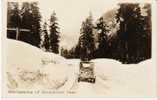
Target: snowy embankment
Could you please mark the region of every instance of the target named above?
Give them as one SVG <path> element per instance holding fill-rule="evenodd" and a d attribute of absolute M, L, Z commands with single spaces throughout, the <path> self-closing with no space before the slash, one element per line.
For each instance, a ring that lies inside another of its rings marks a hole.
<path fill-rule="evenodd" d="M 152 61 L 150 60 L 145 61 L 138 64 L 134 64 L 126 65 L 114 60 L 106 59 L 97 59 L 92 61 L 95 63 L 95 71 L 97 78 L 96 83 L 94 88 L 97 93 L 99 94 L 103 94 L 103 92 L 105 96 L 143 96 L 141 97 L 155 96 L 156 94 L 156 88 L 155 90 L 156 84 L 156 71 L 154 65 L 152 65 Z"/>
<path fill-rule="evenodd" d="M 121 64 L 120 62 L 110 59 L 96 59 L 91 61 L 94 62 L 95 66 L 96 83 L 94 84 L 85 82 L 75 83 L 74 84 L 72 88 L 73 91 L 78 91 L 76 92 L 77 94 L 75 95 L 90 96 L 88 97 L 94 96 L 116 97 L 149 97 L 156 96 L 156 69 L 153 64 L 151 59 L 140 63 L 138 64 Z"/>
<path fill-rule="evenodd" d="M 47 53 L 37 48 L 26 43 L 14 40 L 7 39 L 7 49 L 6 54 L 7 52 L 6 60 L 7 58 L 6 67 L 6 71 L 7 87 L 10 89 L 56 89 L 54 90 L 58 89 L 67 84 L 65 84 L 68 80 L 69 75 L 73 73 L 71 73 L 70 74 L 68 65 L 69 66 L 65 59 L 62 57 L 58 55 L 51 53 Z"/>

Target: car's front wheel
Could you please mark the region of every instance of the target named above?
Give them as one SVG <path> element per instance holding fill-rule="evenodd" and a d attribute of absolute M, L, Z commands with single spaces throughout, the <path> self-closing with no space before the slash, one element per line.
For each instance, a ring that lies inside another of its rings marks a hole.
<path fill-rule="evenodd" d="M 78 82 L 80 82 L 80 78 L 78 78 Z"/>
<path fill-rule="evenodd" d="M 95 83 L 95 79 L 91 79 L 91 82 L 94 83 Z"/>

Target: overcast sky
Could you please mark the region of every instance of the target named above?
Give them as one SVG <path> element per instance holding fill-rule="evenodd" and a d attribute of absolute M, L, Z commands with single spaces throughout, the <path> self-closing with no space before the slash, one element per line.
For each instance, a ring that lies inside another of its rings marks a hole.
<path fill-rule="evenodd" d="M 92 12 L 94 19 L 101 16 L 103 13 L 109 9 L 111 9 L 116 6 L 115 5 L 112 1 L 110 4 L 105 2 L 107 0 L 50 0 L 47 2 L 46 2 L 47 0 L 40 0 L 39 3 L 40 10 L 44 19 L 44 20 L 50 17 L 50 15 L 54 9 L 56 13 L 59 21 L 58 21 L 62 28 L 61 32 L 62 31 L 64 33 L 74 33 L 79 32 L 80 24 L 81 26 L 82 20 L 84 20 L 89 14 L 89 12 Z"/>

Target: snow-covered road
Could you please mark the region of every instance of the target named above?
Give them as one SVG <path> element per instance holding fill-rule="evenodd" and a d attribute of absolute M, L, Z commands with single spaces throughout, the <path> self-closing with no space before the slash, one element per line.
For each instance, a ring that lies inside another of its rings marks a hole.
<path fill-rule="evenodd" d="M 72 91 L 76 91 L 77 95 L 79 95 L 77 94 L 87 96 L 98 95 L 105 95 L 105 94 L 108 89 L 108 88 L 105 84 L 103 80 L 99 78 L 97 78 L 96 81 L 96 83 L 82 82 L 76 82 L 71 89 Z"/>

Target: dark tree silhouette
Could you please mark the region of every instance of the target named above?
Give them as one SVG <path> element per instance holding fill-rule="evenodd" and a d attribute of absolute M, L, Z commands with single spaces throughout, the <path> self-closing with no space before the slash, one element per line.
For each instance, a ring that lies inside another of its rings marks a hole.
<path fill-rule="evenodd" d="M 7 28 L 15 28 L 20 27 L 21 23 L 20 13 L 19 4 L 16 2 L 8 2 L 7 5 L 8 3 L 7 10 Z M 12 31 L 8 30 L 7 33 L 7 37 L 10 38 L 15 39 L 16 37 L 16 31 Z"/>
<path fill-rule="evenodd" d="M 147 59 L 151 58 L 151 38 L 152 34 L 151 36 L 152 30 L 151 31 L 152 27 L 151 24 L 152 26 L 151 19 L 151 5 L 149 4 L 144 4 L 146 5 L 142 8 L 146 10 L 146 15 L 144 15 L 144 25 L 143 23 L 144 27 L 143 25 L 144 29 L 143 39 L 143 43 L 142 47 L 144 48 L 140 49 L 143 51 L 143 54 L 142 54 L 145 58 L 146 56 L 146 60 Z M 146 48 L 148 49 L 145 49 Z"/>
<path fill-rule="evenodd" d="M 141 9 L 139 5 L 140 4 L 120 4 L 120 8 L 118 10 L 117 16 L 117 20 L 120 24 L 120 30 L 118 31 L 119 41 L 119 48 L 117 49 L 119 53 L 119 59 L 124 63 L 136 63 L 140 61 L 145 59 L 145 58 L 142 53 L 143 53 L 142 51 L 143 47 L 141 47 L 144 43 L 143 44 L 144 26 L 144 18 L 141 13 Z M 151 45 L 150 43 L 149 45 Z"/>
<path fill-rule="evenodd" d="M 43 32 L 42 32 L 44 36 L 44 39 L 42 47 L 46 50 L 45 51 L 49 52 L 50 48 L 50 41 L 49 36 L 47 30 L 47 23 L 45 22 L 43 26 Z"/>
<path fill-rule="evenodd" d="M 81 60 L 89 60 L 93 58 L 93 54 L 95 49 L 95 45 L 94 41 L 93 30 L 92 15 L 90 13 L 90 15 L 82 24 L 81 31 L 80 29 L 81 33 L 80 32 L 81 37 L 80 35 L 78 46 L 80 49 L 79 48 Z"/>
<path fill-rule="evenodd" d="M 33 18 L 31 8 L 30 3 L 26 2 L 23 2 L 21 11 L 22 19 L 22 23 L 21 28 L 28 29 L 32 30 L 30 29 L 32 29 L 32 24 Z"/>
<path fill-rule="evenodd" d="M 7 27 L 14 28 L 19 27 L 21 23 L 20 17 L 20 13 L 19 4 L 16 2 L 8 2 L 7 16 Z"/>
<path fill-rule="evenodd" d="M 41 28 L 40 24 L 41 20 L 41 16 L 39 11 L 38 2 L 32 2 L 31 5 L 31 11 L 33 20 L 32 21 L 32 30 L 31 28 L 32 32 L 33 40 L 33 45 L 37 46 L 38 48 L 40 45 L 41 37 L 40 39 L 41 32 Z"/>
<path fill-rule="evenodd" d="M 29 29 L 30 31 L 29 33 L 25 33 L 30 35 L 28 36 L 24 35 L 24 36 L 20 38 L 26 38 L 27 41 L 29 41 L 29 43 L 33 45 L 38 47 L 40 46 L 41 38 L 40 39 L 41 32 L 41 28 L 40 24 L 41 20 L 41 16 L 39 10 L 38 3 L 36 2 L 30 2 L 32 3 L 27 2 L 23 2 L 21 11 L 22 19 L 22 23 L 21 27 L 25 29 Z"/>
<path fill-rule="evenodd" d="M 31 3 L 25 2 L 22 3 L 21 14 L 21 27 L 19 28 L 26 29 L 30 30 L 30 32 L 20 32 L 20 37 L 19 37 L 21 41 L 24 41 L 33 45 L 33 38 L 34 38 L 32 34 L 33 34 L 32 30 L 32 26 L 33 18 L 30 4 Z"/>
<path fill-rule="evenodd" d="M 107 25 L 102 16 L 101 18 L 99 18 L 97 23 L 96 26 L 97 31 L 98 35 L 98 43 L 99 43 L 98 47 L 96 51 L 96 57 L 104 58 L 105 57 L 109 57 L 109 48 L 107 40 L 108 42 L 107 38 L 108 40 L 107 32 L 109 32 L 109 29 L 107 29 Z"/>
<path fill-rule="evenodd" d="M 19 9 L 19 3 L 17 2 L 8 2 L 7 22 L 7 26 L 8 28 L 12 28 L 16 29 L 15 28 L 19 29 L 18 33 L 20 33 L 18 37 L 18 40 L 20 40 L 31 44 L 35 46 L 39 47 L 41 39 L 40 38 L 40 34 L 41 30 L 40 26 L 41 16 L 39 11 L 38 4 L 37 2 L 30 2 L 32 3 L 27 2 L 23 2 L 22 5 L 21 9 Z M 7 33 L 9 33 L 13 32 L 14 38 L 12 39 L 15 39 L 16 33 L 16 31 L 14 30 L 10 30 L 12 31 Z M 21 31 L 20 29 L 26 30 L 28 31 Z"/>
<path fill-rule="evenodd" d="M 59 29 L 57 21 L 56 14 L 54 11 L 52 15 L 51 14 L 50 23 L 50 51 L 55 53 L 58 54 L 59 52 L 59 36 L 60 38 L 59 33 Z"/>

